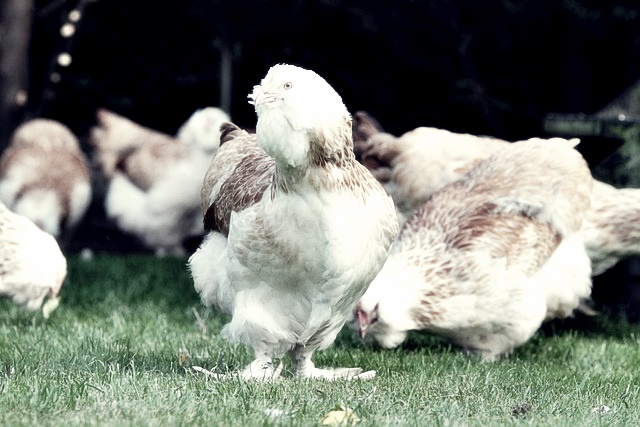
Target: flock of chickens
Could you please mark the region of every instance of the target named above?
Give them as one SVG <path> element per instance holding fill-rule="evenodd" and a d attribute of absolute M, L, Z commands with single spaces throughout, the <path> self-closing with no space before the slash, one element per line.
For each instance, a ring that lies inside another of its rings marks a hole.
<path fill-rule="evenodd" d="M 618 189 L 593 178 L 584 159 L 575 148 L 579 141 L 556 138 L 510 142 L 422 127 L 398 137 L 385 133 L 379 123 L 363 111 L 350 114 L 336 91 L 314 71 L 280 63 L 272 67 L 248 96 L 258 115 L 255 132 L 237 127 L 221 109 L 210 107 L 196 111 L 174 136 L 148 129 L 110 111 L 99 109 L 90 137 L 93 159 L 86 158 L 76 137 L 63 124 L 47 119 L 34 119 L 18 127 L 0 159 L 0 294 L 29 309 L 40 309 L 46 297 L 56 300 L 66 275 L 66 261 L 62 250 L 87 210 L 92 197 L 91 161 L 106 179 L 105 214 L 122 230 L 136 236 L 156 253 L 189 256 L 187 267 L 203 303 L 229 316 L 221 335 L 250 347 L 256 359 L 237 373 L 205 372 L 218 378 L 238 375 L 242 378 L 275 379 L 282 374 L 282 357 L 291 356 L 296 376 L 307 378 L 372 378 L 376 372 L 353 367 L 319 368 L 312 361 L 313 352 L 329 347 L 345 325 L 386 349 L 399 346 L 411 330 L 423 330 L 442 336 L 487 362 L 506 355 L 527 341 L 546 320 L 571 316 L 575 310 L 588 310 L 592 276 L 605 272 L 620 259 L 640 253 L 640 189 Z M 203 239 L 193 254 L 186 254 L 182 241 L 194 235 Z"/>

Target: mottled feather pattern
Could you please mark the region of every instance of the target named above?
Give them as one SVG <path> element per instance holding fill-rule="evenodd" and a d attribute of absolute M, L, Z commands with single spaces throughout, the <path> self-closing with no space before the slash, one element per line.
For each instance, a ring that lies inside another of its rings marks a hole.
<path fill-rule="evenodd" d="M 112 111 L 100 107 L 96 112 L 96 125 L 91 128 L 89 141 L 96 149 L 94 152 L 94 159 L 100 167 L 103 173 L 107 178 L 111 178 L 118 164 L 122 158 L 136 149 L 146 144 L 151 143 L 159 138 L 163 143 L 169 136 L 152 130 L 140 125 L 129 119 Z"/>
<path fill-rule="evenodd" d="M 14 173 L 13 168 L 20 169 L 23 182 L 22 186 L 15 194 L 14 204 L 25 193 L 38 188 L 43 189 L 58 190 L 62 198 L 62 207 L 67 217 L 71 206 L 70 199 L 75 185 L 90 182 L 90 172 L 86 160 L 80 152 L 67 152 L 56 149 L 49 149 L 36 146 L 30 147 L 14 147 L 10 146 L 3 153 L 0 163 L 0 181 Z"/>
<path fill-rule="evenodd" d="M 370 378 L 374 372 L 361 373 L 360 368 L 318 369 L 311 360 L 313 352 L 331 345 L 353 307 L 383 263 L 398 228 L 392 201 L 372 175 L 354 159 L 350 116 L 338 94 L 316 73 L 292 65 L 280 64 L 273 67 L 249 96 L 258 116 L 255 135 L 230 124 L 223 126 L 221 144 L 204 179 L 201 195 L 202 209 L 209 232 L 203 243 L 189 260 L 195 287 L 204 303 L 231 315 L 231 321 L 222 329 L 222 337 L 245 344 L 254 351 L 255 360 L 240 373 L 243 378 L 277 378 L 281 369 L 273 366 L 273 358 L 289 354 L 293 358 L 296 376 L 319 378 Z"/>
<path fill-rule="evenodd" d="M 355 158 L 353 148 L 351 127 L 352 123 L 352 119 L 348 116 L 343 118 L 343 124 L 337 128 L 337 131 L 329 132 L 324 129 L 311 129 L 309 132 L 309 137 L 311 157 L 315 162 L 315 166 L 323 167 L 329 164 L 333 164 L 337 167 L 341 167 L 352 163 Z"/>
<path fill-rule="evenodd" d="M 353 133 L 361 136 L 367 136 L 366 140 L 357 141 L 355 145 L 356 154 L 364 164 L 383 185 L 385 189 L 394 199 L 401 223 L 432 194 L 443 186 L 460 178 L 474 166 L 478 161 L 486 158 L 510 143 L 496 138 L 454 133 L 436 128 L 420 127 L 406 133 L 399 137 L 386 133 L 379 127 L 377 133 L 374 119 L 363 112 L 356 112 L 357 124 L 367 130 Z"/>
<path fill-rule="evenodd" d="M 121 171 L 129 177 L 130 181 L 144 191 L 149 190 L 153 184 L 159 180 L 169 172 L 168 164 L 186 159 L 189 155 L 190 147 L 183 144 L 179 141 L 167 135 L 165 139 L 161 134 L 148 143 L 144 145 L 119 152 L 117 157 L 116 170 Z"/>
<path fill-rule="evenodd" d="M 461 178 L 437 191 L 405 222 L 384 266 L 359 303 L 357 319 L 374 319 L 370 333 L 383 347 L 395 347 L 403 341 L 408 330 L 423 329 L 446 336 L 466 349 L 480 352 L 487 361 L 507 353 L 528 339 L 545 319 L 569 315 L 590 292 L 590 263 L 578 231 L 590 206 L 591 185 L 590 172 L 583 158 L 572 147 L 576 141 L 532 139 L 507 146 L 476 165 Z"/>
<path fill-rule="evenodd" d="M 42 228 L 59 239 L 77 225 L 86 212 L 92 196 L 91 177 L 88 159 L 82 151 L 75 135 L 64 124 L 48 119 L 34 119 L 24 123 L 15 130 L 9 146 L 5 149 L 0 160 L 0 198 L 9 208 L 29 218 Z"/>
<path fill-rule="evenodd" d="M 205 229 L 219 231 L 227 235 L 231 212 L 239 212 L 260 201 L 267 188 L 290 191 L 286 180 L 274 181 L 276 166 L 274 160 L 265 153 L 257 143 L 256 135 L 243 130 L 232 124 L 226 124 L 222 130 L 221 146 L 213 160 L 204 181 L 202 192 L 202 200 L 205 223 Z M 305 171 L 305 177 L 314 187 L 330 189 L 344 186 L 354 190 L 362 190 L 357 192 L 366 198 L 367 193 L 377 187 L 376 183 L 370 179 L 370 173 L 358 163 L 354 162 L 354 155 L 350 145 L 343 142 L 344 148 L 330 152 L 326 148 L 314 151 L 314 158 L 323 158 L 314 166 L 327 169 L 329 173 L 314 174 L 313 171 Z M 331 170 L 346 167 L 350 173 L 333 174 Z M 350 141 L 348 134 L 344 133 L 345 141 Z M 312 150 L 315 145 L 312 138 Z M 277 186 L 271 186 L 274 182 Z"/>
<path fill-rule="evenodd" d="M 205 176 L 201 196 L 205 230 L 216 230 L 227 236 L 231 212 L 239 212 L 256 203 L 262 198 L 265 191 L 272 183 L 275 171 L 275 163 L 257 144 L 255 134 L 242 130 L 234 125 L 228 124 L 222 131 L 221 146 L 212 161 L 210 168 Z"/>
<path fill-rule="evenodd" d="M 407 221 L 406 226 L 414 233 L 425 227 L 437 229 L 442 233 L 444 242 L 449 250 L 462 251 L 487 250 L 493 258 L 506 258 L 508 264 L 519 264 L 522 251 L 526 251 L 525 259 L 532 263 L 523 270 L 530 273 L 540 268 L 560 242 L 560 237 L 548 223 L 532 222 L 530 217 L 523 213 L 507 214 L 500 212 L 495 204 L 481 202 L 489 195 L 478 193 L 469 198 L 469 192 L 461 186 L 452 183 L 450 190 L 441 195 L 437 193 Z M 519 246 L 523 238 L 530 235 L 532 239 L 526 247 Z M 453 208 L 445 211 L 436 208 L 440 203 Z M 456 205 L 455 201 L 463 199 L 467 202 Z M 482 201 L 476 205 L 473 196 Z M 433 211 L 434 215 L 425 215 L 426 211 Z M 535 249 L 533 258 L 530 249 Z"/>
<path fill-rule="evenodd" d="M 421 127 L 397 137 L 384 132 L 379 123 L 366 112 L 356 112 L 354 134 L 356 154 L 384 186 L 386 190 L 394 199 L 401 223 L 432 194 L 443 186 L 460 178 L 476 164 L 510 143 L 499 139 L 454 133 L 439 129 Z M 592 205 L 583 224 L 582 234 L 590 256 L 594 275 L 602 273 L 622 259 L 640 254 L 640 227 L 633 226 L 640 223 L 640 189 L 614 187 L 594 179 L 591 200 Z"/>
<path fill-rule="evenodd" d="M 57 121 L 51 119 L 37 118 L 25 122 L 18 127 L 13 133 L 10 144 L 14 147 L 23 147 L 23 148 L 36 146 L 45 150 L 61 150 L 74 152 L 80 150 L 79 142 L 68 127 Z"/>
<path fill-rule="evenodd" d="M 266 190 L 272 183 L 275 170 L 275 163 L 265 154 L 261 153 L 257 155 L 250 155 L 243 157 L 234 169 L 232 177 L 224 182 L 218 194 L 205 214 L 205 218 L 212 218 L 213 222 L 205 221 L 205 230 L 215 230 L 227 235 L 229 226 L 231 212 L 239 212 L 260 201 Z M 256 180 L 248 178 L 258 177 Z"/>

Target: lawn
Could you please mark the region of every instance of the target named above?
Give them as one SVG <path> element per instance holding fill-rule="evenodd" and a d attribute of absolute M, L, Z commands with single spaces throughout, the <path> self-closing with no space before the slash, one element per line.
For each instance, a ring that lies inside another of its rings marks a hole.
<path fill-rule="evenodd" d="M 88 262 L 72 256 L 59 308 L 46 320 L 41 313 L 24 312 L 5 300 L 0 301 L 0 424 L 14 426 L 78 426 L 101 425 L 128 426 L 228 425 L 247 426 L 318 426 L 322 418 L 339 404 L 354 410 L 361 426 L 472 426 L 517 425 L 554 426 L 637 425 L 640 415 L 640 327 L 602 316 L 580 322 L 558 322 L 546 326 L 509 358 L 489 365 L 470 358 L 435 337 L 413 334 L 401 350 L 386 351 L 363 346 L 345 330 L 331 349 L 315 354 L 317 366 L 358 366 L 379 371 L 377 377 L 368 381 L 345 381 L 299 380 L 291 377 L 291 365 L 286 360 L 284 379 L 274 383 L 241 382 L 236 379 L 215 380 L 191 369 L 194 365 L 221 372 L 241 368 L 252 359 L 246 349 L 222 341 L 218 335 L 225 318 L 201 306 L 186 268 L 186 259 L 101 255 Z"/>

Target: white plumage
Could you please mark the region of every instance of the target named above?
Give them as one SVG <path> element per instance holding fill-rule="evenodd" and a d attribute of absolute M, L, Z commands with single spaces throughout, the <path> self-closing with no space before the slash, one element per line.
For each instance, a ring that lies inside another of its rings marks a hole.
<path fill-rule="evenodd" d="M 108 180 L 108 187 L 105 198 L 105 209 L 108 217 L 113 220 L 120 229 L 136 236 L 158 255 L 170 254 L 184 255 L 183 241 L 191 237 L 199 236 L 204 233 L 200 211 L 200 188 L 211 158 L 219 143 L 219 129 L 221 124 L 230 119 L 225 112 L 215 107 L 209 107 L 195 112 L 179 130 L 177 138 L 139 125 L 132 121 L 107 110 L 102 109 L 97 112 L 98 125 L 92 129 L 91 140 L 96 149 L 96 158 Z"/>
<path fill-rule="evenodd" d="M 176 138 L 185 144 L 194 146 L 199 148 L 211 157 L 215 152 L 219 146 L 220 140 L 220 125 L 231 120 L 228 114 L 222 109 L 215 107 L 206 107 L 201 109 L 196 110 L 182 126 L 177 131 Z"/>
<path fill-rule="evenodd" d="M 592 182 L 586 162 L 570 145 L 576 142 L 557 138 L 550 140 L 530 140 L 508 145 L 477 165 L 459 180 L 438 190 L 405 222 L 384 266 L 357 305 L 351 325 L 389 349 L 402 344 L 409 330 L 423 330 L 444 336 L 469 351 L 479 353 L 484 360 L 493 360 L 527 341 L 545 319 L 568 316 L 590 292 L 590 263 L 579 231 L 588 209 Z"/>
<path fill-rule="evenodd" d="M 33 119 L 22 124 L 14 131 L 10 144 L 0 157 L 0 199 L 13 211 L 25 216 L 41 228 L 63 242 L 67 242 L 73 231 L 85 215 L 92 197 L 91 176 L 88 161 L 73 133 L 64 124 L 48 119 Z"/>
<path fill-rule="evenodd" d="M 454 133 L 442 129 L 427 127 L 420 127 L 405 133 L 399 137 L 384 132 L 376 120 L 363 111 L 354 113 L 355 147 L 356 154 L 382 184 L 394 200 L 401 224 L 435 192 L 447 184 L 459 179 L 477 163 L 510 144 L 506 141 L 490 137 Z"/>
<path fill-rule="evenodd" d="M 593 276 L 601 274 L 615 265 L 619 261 L 628 257 L 640 255 L 640 189 L 634 188 L 616 188 L 600 181 L 594 180 L 591 202 L 591 207 L 581 230 L 592 264 Z"/>
<path fill-rule="evenodd" d="M 326 81 L 312 71 L 290 65 L 281 64 L 272 67 L 250 96 L 258 117 L 256 134 L 251 134 L 231 124 L 225 125 L 220 146 L 205 178 L 202 191 L 205 226 L 211 231 L 189 261 L 195 287 L 205 304 L 214 306 L 232 318 L 222 331 L 227 340 L 245 343 L 254 353 L 256 359 L 240 373 L 243 378 L 273 378 L 279 376 L 281 367 L 274 367 L 274 360 L 288 353 L 294 360 L 296 375 L 303 377 L 338 378 L 370 378 L 374 371 L 361 373 L 361 368 L 318 369 L 311 360 L 312 354 L 331 345 L 358 300 L 383 264 L 398 227 L 392 200 L 369 172 L 355 160 L 352 141 L 351 117 L 338 94 Z"/>
<path fill-rule="evenodd" d="M 366 113 L 361 111 L 354 114 L 354 141 L 356 154 L 380 181 L 394 200 L 401 223 L 437 190 L 461 177 L 478 162 L 512 143 L 495 138 L 454 133 L 436 128 L 420 127 L 397 137 L 384 132 L 378 122 Z M 581 230 L 592 264 L 593 276 L 601 274 L 622 259 L 640 254 L 640 189 L 630 188 L 618 189 L 593 178 L 593 191 L 591 197 L 591 205 Z"/>
<path fill-rule="evenodd" d="M 36 310 L 40 308 L 45 297 L 57 297 L 67 273 L 67 267 L 66 260 L 57 242 L 53 236 L 42 230 L 27 218 L 23 216 L 10 211 L 4 204 L 0 203 L 0 296 L 10 298 L 13 302 L 30 310 Z"/>

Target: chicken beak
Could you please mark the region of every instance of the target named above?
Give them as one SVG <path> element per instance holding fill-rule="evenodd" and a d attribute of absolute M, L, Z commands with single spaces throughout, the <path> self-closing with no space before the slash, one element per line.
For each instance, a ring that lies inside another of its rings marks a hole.
<path fill-rule="evenodd" d="M 250 99 L 249 103 L 257 107 L 262 104 L 272 102 L 275 100 L 275 95 L 271 93 L 264 91 L 261 86 L 255 86 L 253 93 L 249 95 L 249 99 Z"/>
<path fill-rule="evenodd" d="M 359 333 L 360 338 L 364 340 L 365 337 L 369 326 L 369 320 L 367 314 L 358 307 L 356 310 L 356 314 L 358 319 Z"/>

